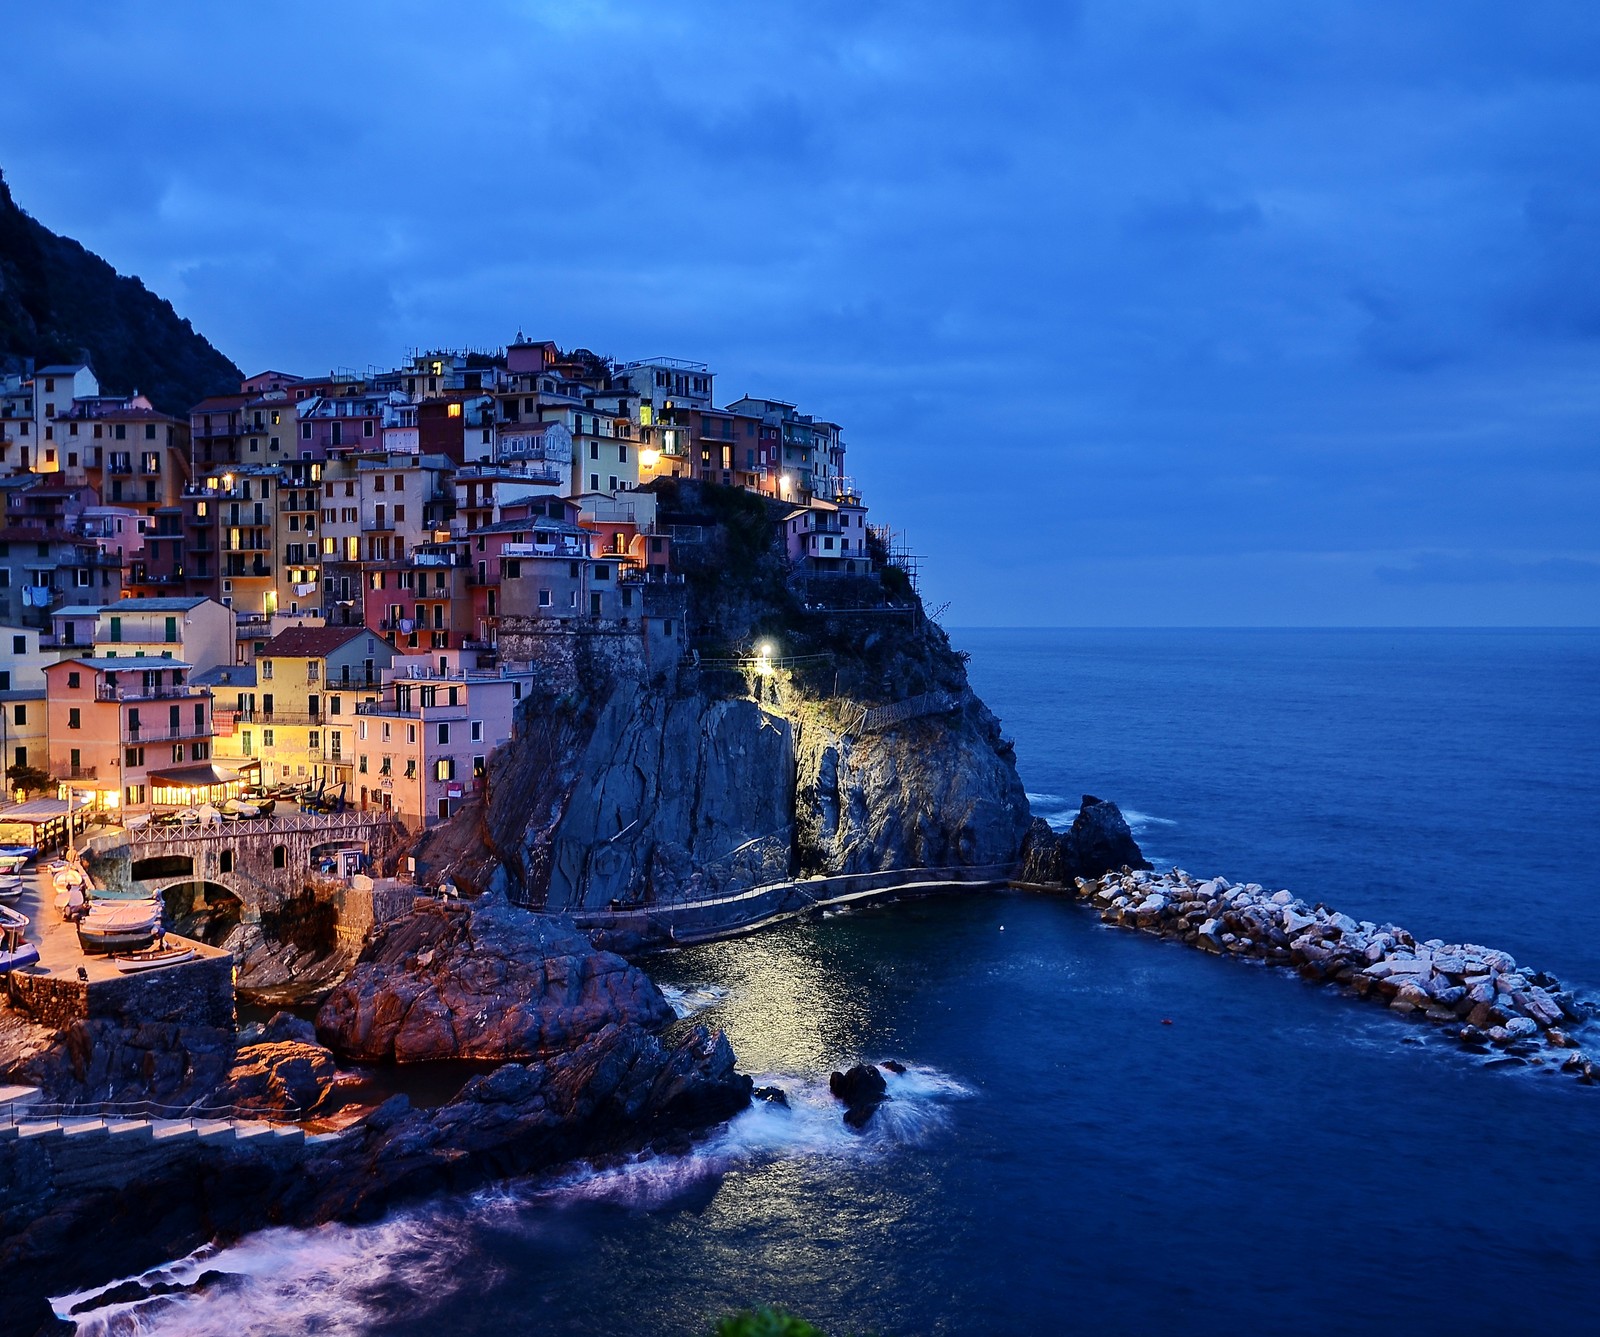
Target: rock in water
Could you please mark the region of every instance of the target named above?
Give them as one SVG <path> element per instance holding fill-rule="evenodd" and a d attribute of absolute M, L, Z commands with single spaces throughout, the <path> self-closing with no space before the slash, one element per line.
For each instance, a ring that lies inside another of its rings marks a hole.
<path fill-rule="evenodd" d="M 387 926 L 321 1008 L 316 1021 L 317 1036 L 337 1052 L 357 1060 L 409 1062 L 453 1058 L 524 1060 L 571 1048 L 608 1025 L 632 1023 L 653 1031 L 674 1021 L 673 1010 L 647 975 L 615 954 L 599 950 L 567 919 L 534 914 L 486 897 L 465 906 L 426 905 Z"/>
<path fill-rule="evenodd" d="M 868 1123 L 877 1107 L 888 1098 L 886 1079 L 875 1065 L 857 1064 L 844 1073 L 832 1072 L 829 1085 L 832 1094 L 846 1105 L 845 1122 L 852 1128 L 860 1130 Z"/>
<path fill-rule="evenodd" d="M 1084 794 L 1079 812 L 1067 833 L 1055 833 L 1043 819 L 1035 819 L 1024 842 L 1022 880 L 1035 883 L 1070 886 L 1075 878 L 1096 878 L 1108 871 L 1124 867 L 1146 871 L 1153 866 L 1145 859 L 1116 803 Z"/>

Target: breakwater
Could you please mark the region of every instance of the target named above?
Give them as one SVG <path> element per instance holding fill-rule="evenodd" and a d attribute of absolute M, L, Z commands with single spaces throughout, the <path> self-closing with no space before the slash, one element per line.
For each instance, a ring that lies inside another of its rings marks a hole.
<path fill-rule="evenodd" d="M 1476 944 L 1421 940 L 1398 925 L 1359 921 L 1320 904 L 1309 904 L 1285 890 L 1270 892 L 1257 883 L 1236 885 L 1221 877 L 1198 880 L 1179 868 L 1165 874 L 1126 868 L 1094 878 L 1076 878 L 1071 889 L 1108 923 L 1180 941 L 1207 952 L 1251 959 L 1294 970 L 1309 979 L 1340 984 L 1357 996 L 1442 1028 L 1469 1046 L 1499 1049 L 1516 1058 L 1532 1058 L 1545 1048 L 1563 1051 L 1559 1067 L 1589 1083 L 1600 1080 L 1600 1069 L 1578 1046 L 1575 1030 L 1585 1022 L 1591 1010 L 1548 973 L 1520 966 L 1508 953 Z"/>

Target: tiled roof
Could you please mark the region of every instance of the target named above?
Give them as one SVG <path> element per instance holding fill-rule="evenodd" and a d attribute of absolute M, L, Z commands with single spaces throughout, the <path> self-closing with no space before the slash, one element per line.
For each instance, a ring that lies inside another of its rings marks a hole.
<path fill-rule="evenodd" d="M 365 626 L 341 626 L 337 627 L 294 627 L 282 631 L 257 652 L 257 658 L 322 658 L 358 637 L 374 635 Z"/>

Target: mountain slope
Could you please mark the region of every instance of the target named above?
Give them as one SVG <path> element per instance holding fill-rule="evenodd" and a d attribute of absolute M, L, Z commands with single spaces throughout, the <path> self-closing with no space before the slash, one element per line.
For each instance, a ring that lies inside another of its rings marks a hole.
<path fill-rule="evenodd" d="M 0 174 L 0 363 L 14 368 L 18 359 L 31 356 L 42 366 L 54 362 L 88 361 L 106 393 L 143 392 L 157 408 L 180 417 L 206 395 L 236 390 L 242 372 L 176 313 L 169 302 L 150 292 L 139 279 L 121 276 L 108 264 L 72 239 L 58 236 L 17 207 Z"/>

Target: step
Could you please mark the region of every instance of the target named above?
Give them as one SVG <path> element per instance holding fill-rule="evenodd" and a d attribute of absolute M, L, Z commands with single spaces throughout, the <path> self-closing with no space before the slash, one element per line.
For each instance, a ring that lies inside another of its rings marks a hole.
<path fill-rule="evenodd" d="M 233 1140 L 234 1130 L 232 1123 L 226 1120 L 195 1120 L 193 1125 L 197 1135 L 202 1142 L 210 1143 Z"/>
<path fill-rule="evenodd" d="M 274 1127 L 269 1124 L 258 1122 L 241 1122 L 234 1125 L 235 1139 L 240 1142 L 252 1141 L 263 1138 L 271 1139 L 274 1134 Z"/>
<path fill-rule="evenodd" d="M 25 1140 L 58 1136 L 63 1132 L 60 1122 L 56 1120 L 28 1120 L 17 1125 L 19 1139 Z"/>
<path fill-rule="evenodd" d="M 293 1145 L 303 1144 L 306 1139 L 304 1128 L 293 1125 L 275 1125 L 272 1130 L 278 1142 Z"/>
<path fill-rule="evenodd" d="M 37 1102 L 41 1093 L 37 1087 L 21 1085 L 0 1084 L 0 1107 L 8 1106 L 25 1107 Z"/>
<path fill-rule="evenodd" d="M 192 1137 L 196 1135 L 192 1122 L 186 1119 L 167 1120 L 158 1119 L 151 1121 L 152 1137 L 156 1140 L 164 1141 L 170 1139 Z"/>
<path fill-rule="evenodd" d="M 59 1120 L 64 1135 L 70 1137 L 79 1137 L 103 1134 L 107 1127 L 105 1119 L 98 1117 L 70 1117 Z"/>
<path fill-rule="evenodd" d="M 153 1141 L 154 1131 L 149 1120 L 142 1119 L 107 1120 L 107 1131 L 109 1135 L 118 1139 L 120 1144 L 147 1143 Z"/>

